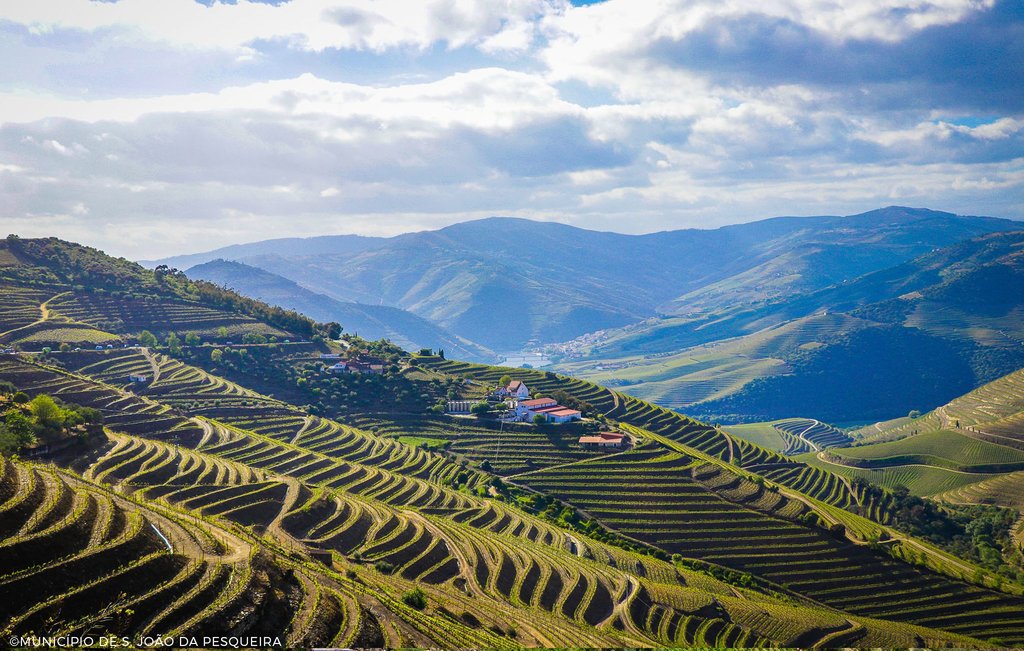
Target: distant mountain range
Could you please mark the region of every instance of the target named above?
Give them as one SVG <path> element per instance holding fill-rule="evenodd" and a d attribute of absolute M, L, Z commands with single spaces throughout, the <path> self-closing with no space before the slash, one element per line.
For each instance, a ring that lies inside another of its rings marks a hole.
<path fill-rule="evenodd" d="M 493 218 L 453 225 L 443 229 L 384 238 L 341 236 L 266 241 L 147 263 L 186 268 L 217 259 L 235 260 L 274 273 L 314 292 L 341 301 L 396 307 L 416 314 L 462 338 L 496 351 L 515 351 L 527 346 L 568 340 L 593 331 L 632 325 L 653 317 L 740 310 L 801 293 L 811 292 L 910 260 L 929 251 L 990 232 L 1020 228 L 1017 222 L 985 217 L 964 217 L 928 210 L 892 207 L 847 217 L 785 217 L 709 230 L 690 229 L 641 235 L 596 232 L 555 223 L 503 218 Z"/>
<path fill-rule="evenodd" d="M 322 321 L 333 320 L 365 337 L 386 337 L 408 348 L 443 347 L 454 357 L 491 361 L 497 353 L 544 347 L 559 369 L 704 418 L 733 423 L 801 416 L 836 422 L 904 415 L 911 409 L 926 410 L 1024 365 L 1024 283 L 1020 271 L 1024 223 L 896 206 L 851 216 L 783 217 L 711 230 L 683 230 L 637 235 L 591 231 L 555 223 L 493 218 L 389 238 L 346 236 L 266 241 L 148 263 L 190 267 L 188 273 Z"/>
<path fill-rule="evenodd" d="M 478 361 L 495 357 L 492 351 L 457 336 L 415 314 L 398 308 L 341 301 L 309 290 L 292 281 L 267 271 L 238 262 L 216 260 L 191 267 L 185 272 L 190 278 L 209 281 L 265 302 L 300 312 L 320 322 L 335 321 L 343 325 L 345 331 L 372 340 L 386 338 L 409 351 L 424 347 L 444 349 L 447 354 L 463 359 Z"/>
<path fill-rule="evenodd" d="M 827 288 L 745 309 L 727 308 L 695 318 L 665 318 L 616 332 L 585 350 L 579 359 L 562 362 L 565 371 L 612 385 L 626 385 L 625 390 L 706 418 L 726 420 L 769 420 L 800 414 L 834 422 L 867 418 L 884 419 L 906 414 L 909 409 L 928 409 L 1024 365 L 1024 230 L 984 235 Z"/>

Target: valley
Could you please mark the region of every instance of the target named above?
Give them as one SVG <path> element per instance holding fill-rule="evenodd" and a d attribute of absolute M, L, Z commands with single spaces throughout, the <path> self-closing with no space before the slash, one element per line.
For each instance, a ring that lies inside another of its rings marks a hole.
<path fill-rule="evenodd" d="M 722 428 L 591 381 L 542 369 L 496 367 L 454 359 L 448 350 L 407 351 L 389 341 L 376 341 L 166 269 L 151 271 L 60 240 L 8 240 L 0 319 L 9 353 L 0 357 L 0 402 L 8 427 L 24 415 L 39 432 L 15 443 L 0 472 L 0 580 L 6 632 L 29 635 L 45 621 L 58 632 L 270 635 L 293 646 L 418 646 L 514 648 L 525 646 L 1011 646 L 1024 644 L 1024 574 L 1021 570 L 1015 482 L 1024 467 L 1024 452 L 992 441 L 1011 439 L 1022 385 L 1018 374 L 1005 377 L 923 415 L 848 433 L 815 418 L 794 417 Z M 446 401 L 481 401 L 505 376 L 583 411 L 584 420 L 565 424 L 504 423 L 489 415 L 447 416 Z M 41 404 L 48 395 L 65 413 L 89 409 L 101 426 L 43 437 Z M 720 343 L 730 355 L 753 354 L 759 343 L 799 347 L 808 322 L 756 339 Z M 629 441 L 621 450 L 589 450 L 578 441 L 593 432 L 611 430 Z M 965 520 L 971 512 L 993 527 L 985 539 Z M 973 482 L 953 482 L 928 472 L 970 476 Z"/>

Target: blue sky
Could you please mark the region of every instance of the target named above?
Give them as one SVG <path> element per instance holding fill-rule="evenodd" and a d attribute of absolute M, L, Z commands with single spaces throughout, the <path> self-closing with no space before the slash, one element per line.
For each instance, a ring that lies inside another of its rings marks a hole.
<path fill-rule="evenodd" d="M 849 214 L 894 203 L 1024 220 L 1024 8 L 1018 0 L 761 0 L 608 0 L 596 3 L 554 0 L 292 0 L 283 2 L 162 0 L 41 0 L 0 5 L 0 154 L 0 226 L 26 236 L 59 235 L 130 257 L 154 257 L 273 237 L 333 233 L 392 234 L 494 215 L 554 220 L 597 229 L 636 232 L 727 224 L 784 214 Z"/>

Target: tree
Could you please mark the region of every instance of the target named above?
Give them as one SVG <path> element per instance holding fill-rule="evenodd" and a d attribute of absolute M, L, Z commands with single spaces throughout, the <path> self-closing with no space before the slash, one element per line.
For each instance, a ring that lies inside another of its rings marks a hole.
<path fill-rule="evenodd" d="M 166 336 L 165 343 L 172 354 L 177 354 L 181 352 L 181 343 L 179 338 L 173 331 Z"/>
<path fill-rule="evenodd" d="M 470 410 L 471 413 L 479 417 L 487 414 L 490 410 L 490 406 L 485 402 L 478 402 L 471 405 Z"/>
<path fill-rule="evenodd" d="M 542 414 L 536 414 L 533 418 L 533 423 L 536 425 L 542 425 L 547 423 L 547 417 Z"/>
<path fill-rule="evenodd" d="M 340 338 L 343 330 L 342 326 L 336 322 L 328 322 L 321 325 L 321 331 L 326 339 L 332 340 L 336 340 Z"/>
<path fill-rule="evenodd" d="M 228 329 L 224 326 L 222 326 L 217 329 L 217 337 L 221 340 L 225 340 L 228 336 Z"/>
<path fill-rule="evenodd" d="M 67 420 L 67 412 L 62 408 L 48 395 L 42 394 L 35 397 L 29 404 L 29 408 L 36 422 L 36 430 L 45 438 L 54 438 L 60 434 Z"/>
<path fill-rule="evenodd" d="M 186 346 L 196 346 L 200 344 L 200 337 L 196 333 L 190 332 L 186 334 L 184 339 Z"/>
<path fill-rule="evenodd" d="M 511 376 L 505 373 L 499 380 L 499 387 L 507 387 L 513 381 Z"/>
<path fill-rule="evenodd" d="M 33 425 L 30 419 L 23 413 L 19 410 L 13 410 L 8 412 L 4 420 L 3 426 L 3 430 L 10 435 L 14 443 L 19 447 L 31 445 L 36 442 L 36 437 Z"/>
<path fill-rule="evenodd" d="M 223 355 L 223 350 L 218 348 L 211 351 L 210 358 L 212 362 L 217 364 L 221 363 Z"/>
<path fill-rule="evenodd" d="M 921 412 L 918 410 L 911 410 L 908 415 L 909 418 L 914 419 L 915 419 L 921 416 Z"/>
<path fill-rule="evenodd" d="M 427 605 L 427 598 L 425 594 L 421 589 L 417 587 L 410 591 L 405 593 L 402 598 L 403 602 L 407 605 L 418 610 L 423 610 Z"/>
<path fill-rule="evenodd" d="M 139 336 L 139 341 L 142 346 L 149 348 L 155 347 L 158 343 L 157 337 L 154 334 L 147 330 L 143 330 Z"/>
<path fill-rule="evenodd" d="M 62 342 L 59 347 L 60 352 L 67 352 L 71 351 L 71 346 L 70 344 L 66 342 Z"/>

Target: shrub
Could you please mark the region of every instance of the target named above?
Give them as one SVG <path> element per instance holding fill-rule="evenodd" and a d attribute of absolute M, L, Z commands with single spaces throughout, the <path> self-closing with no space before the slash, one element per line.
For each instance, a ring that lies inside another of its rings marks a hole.
<path fill-rule="evenodd" d="M 427 605 L 427 599 L 425 593 L 419 588 L 415 588 L 412 590 L 405 593 L 402 597 L 403 602 L 407 605 L 418 610 L 423 610 Z"/>

